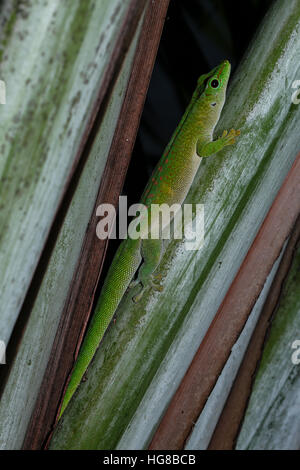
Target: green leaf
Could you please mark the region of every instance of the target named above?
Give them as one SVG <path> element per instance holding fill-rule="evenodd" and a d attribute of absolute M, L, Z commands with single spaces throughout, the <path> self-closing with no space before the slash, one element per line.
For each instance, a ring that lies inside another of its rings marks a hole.
<path fill-rule="evenodd" d="M 118 37 L 121 24 L 130 2 L 118 0 L 87 1 L 75 0 L 45 2 L 40 0 L 35 2 L 5 2 L 1 10 L 6 19 L 0 43 L 1 57 L 1 78 L 6 84 L 6 105 L 0 105 L 0 153 L 0 287 L 1 295 L 0 318 L 0 336 L 2 341 L 8 342 L 57 209 L 73 167 L 102 82 Z"/>
<path fill-rule="evenodd" d="M 284 252 L 284 247 L 281 254 L 274 264 L 259 296 L 238 339 L 231 350 L 230 355 L 211 393 L 192 430 L 184 448 L 188 450 L 206 450 L 209 445 L 214 432 L 233 384 L 237 375 L 245 353 L 252 337 L 258 320 L 260 318 L 264 304 L 267 298 Z"/>
<path fill-rule="evenodd" d="M 298 340 L 298 352 L 300 347 L 300 243 L 296 251 L 290 271 L 287 277 L 271 329 L 270 334 L 267 340 L 255 380 L 249 403 L 237 443 L 237 449 L 260 449 L 269 450 L 273 449 L 298 450 L 300 442 L 300 422 L 299 418 L 300 396 L 300 365 L 293 362 L 293 355 L 298 356 L 294 343 Z"/>
<path fill-rule="evenodd" d="M 14 143 L 10 144 L 2 175 L 3 179 L 7 178 L 12 166 L 20 164 L 11 174 L 10 185 L 18 185 L 27 177 L 29 187 L 23 187 L 19 199 L 14 194 L 11 200 L 0 189 L 1 199 L 6 204 L 22 204 L 24 229 L 28 227 L 25 239 L 11 251 L 22 220 L 18 213 L 9 214 L 5 205 L 1 215 L 7 218 L 8 225 L 3 237 L 11 237 L 12 241 L 1 254 L 3 263 L 0 267 L 1 282 L 5 271 L 6 279 L 19 269 L 14 285 L 1 286 L 0 338 L 7 338 L 18 313 L 17 294 L 23 296 L 34 261 L 40 253 L 47 229 L 52 220 L 55 200 L 57 202 L 80 141 L 87 118 L 92 106 L 119 30 L 120 22 L 129 2 L 109 1 L 98 2 L 51 2 L 48 6 L 37 3 L 28 11 L 28 21 L 35 34 L 42 14 L 44 23 L 44 36 L 36 47 L 44 58 L 40 64 L 37 55 L 30 65 L 20 57 L 20 70 L 27 66 L 29 76 L 34 68 L 39 68 L 40 74 L 33 75 L 32 81 L 37 84 L 44 75 L 52 82 L 44 92 L 35 98 L 35 87 L 27 89 L 21 78 L 18 91 L 24 98 L 24 112 L 14 134 Z M 114 86 L 97 134 L 81 175 L 70 206 L 67 212 L 30 315 L 8 377 L 2 392 L 0 404 L 0 449 L 17 449 L 21 447 L 48 361 L 54 339 L 90 218 L 125 93 L 140 30 L 139 26 L 126 57 L 121 71 Z M 4 121 L 3 127 L 11 125 L 10 116 L 16 108 L 11 96 L 12 87 L 8 86 L 8 108 L 0 108 Z M 58 115 L 50 124 L 47 119 L 39 122 L 39 111 L 48 102 L 48 113 Z M 25 104 L 32 99 L 32 122 L 28 120 L 28 109 Z M 66 53 L 69 58 L 65 70 L 61 70 L 61 59 Z M 37 39 L 33 33 L 27 40 L 32 48 Z M 27 146 L 20 148 L 25 134 L 30 137 Z M 70 99 L 79 93 L 80 97 L 77 104 L 71 104 Z M 49 67 L 45 55 L 54 58 Z M 11 38 L 12 48 L 16 41 L 14 31 Z M 56 34 L 49 34 L 49 28 L 56 30 Z M 81 28 L 75 27 L 75 21 L 80 22 Z M 18 154 L 13 151 L 12 146 L 17 146 Z M 39 156 L 41 148 L 45 149 L 43 155 Z M 66 130 L 59 125 L 63 122 L 66 126 Z M 74 22 L 75 31 L 69 29 Z M 26 164 L 31 167 L 27 175 Z M 78 34 L 80 39 L 76 48 Z"/>

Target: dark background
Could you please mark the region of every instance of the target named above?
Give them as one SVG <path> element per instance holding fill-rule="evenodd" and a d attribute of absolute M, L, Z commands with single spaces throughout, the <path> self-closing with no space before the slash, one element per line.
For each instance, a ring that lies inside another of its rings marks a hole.
<path fill-rule="evenodd" d="M 151 80 L 131 161 L 126 178 L 123 193 L 128 196 L 128 206 L 138 202 L 153 170 L 187 106 L 194 90 L 199 76 L 209 71 L 224 59 L 228 59 L 231 63 L 233 74 L 245 52 L 264 16 L 274 0 L 170 0 L 170 3 Z M 101 278 L 103 280 L 120 240 L 110 240 Z"/>

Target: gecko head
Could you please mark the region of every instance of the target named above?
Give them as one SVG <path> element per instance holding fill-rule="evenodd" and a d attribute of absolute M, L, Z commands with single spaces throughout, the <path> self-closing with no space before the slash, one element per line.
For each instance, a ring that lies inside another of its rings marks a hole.
<path fill-rule="evenodd" d="M 206 97 L 213 98 L 219 96 L 225 96 L 227 86 L 229 79 L 231 67 L 229 61 L 225 59 L 220 65 L 213 69 L 209 75 L 206 80 L 205 93 Z"/>
<path fill-rule="evenodd" d="M 228 60 L 224 60 L 221 64 L 211 71 L 207 78 L 205 82 L 205 87 L 204 94 L 208 99 L 209 105 L 213 107 L 217 105 L 220 97 L 222 101 L 225 99 L 225 95 L 230 74 L 231 67 Z"/>
<path fill-rule="evenodd" d="M 211 133 L 219 119 L 226 97 L 226 91 L 229 79 L 231 68 L 230 64 L 228 60 L 225 60 L 207 74 L 200 76 L 197 83 L 197 87 L 192 98 L 193 106 L 193 115 L 195 120 L 203 126 L 208 128 L 202 132 L 208 131 Z"/>

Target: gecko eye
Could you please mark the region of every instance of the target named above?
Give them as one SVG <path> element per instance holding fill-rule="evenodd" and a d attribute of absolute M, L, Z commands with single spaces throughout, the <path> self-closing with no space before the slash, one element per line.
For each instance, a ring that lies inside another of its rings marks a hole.
<path fill-rule="evenodd" d="M 210 84 L 211 87 L 215 89 L 218 88 L 220 83 L 219 82 L 217 79 L 213 79 Z"/>

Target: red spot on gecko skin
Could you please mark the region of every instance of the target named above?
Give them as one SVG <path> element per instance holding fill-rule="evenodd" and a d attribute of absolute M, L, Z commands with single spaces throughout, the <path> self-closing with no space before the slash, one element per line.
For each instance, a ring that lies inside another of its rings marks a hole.
<path fill-rule="evenodd" d="M 161 171 L 162 171 L 162 167 L 159 167 L 158 170 Z"/>
<path fill-rule="evenodd" d="M 168 159 L 166 159 L 165 163 L 168 163 Z"/>

